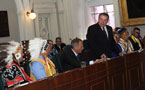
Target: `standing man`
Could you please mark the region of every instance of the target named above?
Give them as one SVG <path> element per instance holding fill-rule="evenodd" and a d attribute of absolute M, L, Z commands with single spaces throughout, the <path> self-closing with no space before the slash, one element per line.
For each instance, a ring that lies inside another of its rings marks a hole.
<path fill-rule="evenodd" d="M 106 57 L 110 58 L 112 57 L 111 55 L 112 51 L 116 52 L 119 56 L 119 50 L 118 50 L 114 40 L 113 37 L 112 29 L 111 27 L 107 25 L 109 19 L 109 15 L 106 13 L 101 13 L 98 18 L 98 23 L 93 25 L 88 28 L 87 37 L 88 38 L 88 42 L 90 50 L 89 57 L 90 55 L 90 60 L 93 60 L 103 58 L 108 58 Z"/>

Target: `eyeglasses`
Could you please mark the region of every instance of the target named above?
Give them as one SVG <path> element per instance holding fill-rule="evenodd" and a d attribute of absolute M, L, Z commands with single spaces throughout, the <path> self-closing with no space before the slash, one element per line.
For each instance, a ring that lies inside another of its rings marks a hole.
<path fill-rule="evenodd" d="M 135 32 L 139 35 L 140 35 L 140 32 Z"/>

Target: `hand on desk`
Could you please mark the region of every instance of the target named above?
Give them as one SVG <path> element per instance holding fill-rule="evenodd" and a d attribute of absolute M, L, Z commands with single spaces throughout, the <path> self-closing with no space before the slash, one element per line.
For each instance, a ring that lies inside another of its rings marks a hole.
<path fill-rule="evenodd" d="M 100 58 L 102 59 L 106 58 L 106 56 L 103 52 L 103 54 L 101 54 Z"/>

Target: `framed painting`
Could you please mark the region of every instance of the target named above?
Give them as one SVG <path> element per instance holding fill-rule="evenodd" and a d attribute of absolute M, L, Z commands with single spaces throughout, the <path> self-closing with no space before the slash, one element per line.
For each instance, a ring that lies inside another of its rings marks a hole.
<path fill-rule="evenodd" d="M 0 37 L 6 37 L 10 36 L 9 31 L 8 17 L 7 11 L 0 11 Z"/>
<path fill-rule="evenodd" d="M 145 24 L 145 13 L 144 0 L 119 0 L 120 8 L 121 18 L 121 22 L 122 26 L 126 26 L 137 25 Z"/>

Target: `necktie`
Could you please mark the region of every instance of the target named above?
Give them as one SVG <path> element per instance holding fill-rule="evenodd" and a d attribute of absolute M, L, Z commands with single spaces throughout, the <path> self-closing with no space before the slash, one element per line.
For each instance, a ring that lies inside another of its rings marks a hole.
<path fill-rule="evenodd" d="M 77 55 L 77 58 L 79 62 L 79 57 L 81 56 Z"/>
<path fill-rule="evenodd" d="M 107 39 L 107 35 L 104 27 L 103 28 L 103 32 Z"/>

